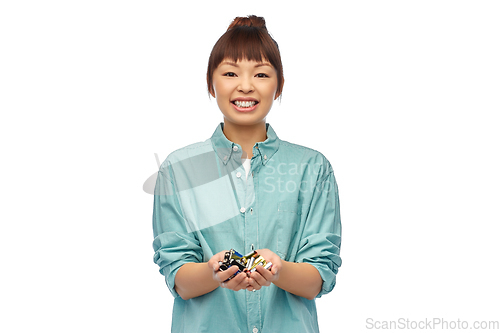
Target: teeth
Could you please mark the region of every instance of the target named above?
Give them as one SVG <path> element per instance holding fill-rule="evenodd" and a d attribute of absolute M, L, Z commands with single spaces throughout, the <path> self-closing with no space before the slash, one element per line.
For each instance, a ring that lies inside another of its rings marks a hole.
<path fill-rule="evenodd" d="M 256 102 L 254 101 L 236 101 L 234 102 L 236 106 L 246 108 L 246 107 L 250 107 L 254 106 Z"/>

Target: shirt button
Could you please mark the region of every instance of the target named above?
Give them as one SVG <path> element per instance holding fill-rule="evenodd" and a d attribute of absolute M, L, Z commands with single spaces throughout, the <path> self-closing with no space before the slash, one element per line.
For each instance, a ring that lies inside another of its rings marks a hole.
<path fill-rule="evenodd" d="M 245 211 L 246 211 L 244 207 L 241 207 L 240 211 L 241 213 L 245 213 Z"/>
<path fill-rule="evenodd" d="M 233 146 L 233 150 L 236 151 L 238 151 L 238 147 L 237 146 Z"/>
<path fill-rule="evenodd" d="M 236 176 L 239 178 L 241 177 L 241 172 L 237 172 Z"/>
<path fill-rule="evenodd" d="M 264 159 L 267 159 L 267 155 L 264 155 Z"/>
<path fill-rule="evenodd" d="M 252 331 L 253 333 L 257 333 L 258 331 L 258 330 L 255 326 Z"/>

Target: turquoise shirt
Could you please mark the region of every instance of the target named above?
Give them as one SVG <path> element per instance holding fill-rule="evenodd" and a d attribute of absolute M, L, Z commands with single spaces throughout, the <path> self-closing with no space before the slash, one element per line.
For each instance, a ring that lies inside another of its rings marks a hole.
<path fill-rule="evenodd" d="M 267 140 L 254 144 L 250 171 L 246 180 L 242 159 L 242 146 L 227 139 L 223 132 L 224 123 L 220 122 L 210 139 L 186 146 L 170 153 L 159 169 L 155 187 L 153 218 L 154 242 L 154 261 L 158 266 L 174 299 L 172 319 L 172 332 L 198 333 L 237 332 L 257 333 L 296 332 L 319 332 L 315 300 L 310 300 L 290 293 L 272 284 L 254 292 L 245 290 L 235 291 L 219 287 L 204 295 L 184 301 L 174 289 L 176 272 L 184 264 L 190 262 L 206 262 L 217 252 L 233 249 L 243 254 L 262 248 L 268 248 L 286 261 L 311 264 L 318 270 L 323 282 L 318 298 L 330 292 L 335 287 L 337 271 L 340 266 L 341 226 L 337 185 L 331 165 L 324 155 L 315 150 L 279 139 L 270 124 L 266 122 Z"/>

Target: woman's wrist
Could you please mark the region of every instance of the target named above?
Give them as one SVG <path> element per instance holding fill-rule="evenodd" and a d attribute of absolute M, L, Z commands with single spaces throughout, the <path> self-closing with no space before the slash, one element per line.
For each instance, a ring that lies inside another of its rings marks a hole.
<path fill-rule="evenodd" d="M 319 292 L 321 291 L 322 283 L 323 282 L 318 270 L 310 264 L 306 263 L 298 263 L 282 260 L 282 267 L 278 279 L 272 282 L 278 287 L 295 295 L 304 297 L 310 300 L 314 299 Z"/>
<path fill-rule="evenodd" d="M 202 263 L 187 263 L 180 267 L 176 274 L 174 287 L 178 294 L 185 300 L 203 295 L 214 290 L 219 286 L 217 282 L 213 280 L 212 273 L 213 275 L 213 270 L 207 265 L 207 261 Z"/>

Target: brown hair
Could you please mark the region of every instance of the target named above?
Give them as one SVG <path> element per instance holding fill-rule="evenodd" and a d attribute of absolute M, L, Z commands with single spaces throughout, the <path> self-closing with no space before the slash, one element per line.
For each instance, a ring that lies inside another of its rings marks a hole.
<path fill-rule="evenodd" d="M 232 22 L 225 33 L 219 39 L 214 46 L 209 58 L 207 77 L 208 90 L 209 94 L 214 94 L 213 81 L 213 73 L 215 70 L 224 59 L 230 59 L 235 62 L 244 59 L 261 62 L 266 59 L 273 66 L 277 73 L 278 83 L 277 93 L 281 96 L 284 83 L 284 79 L 281 58 L 277 42 L 269 34 L 266 27 L 264 18 L 253 15 L 246 17 L 236 17 Z"/>

